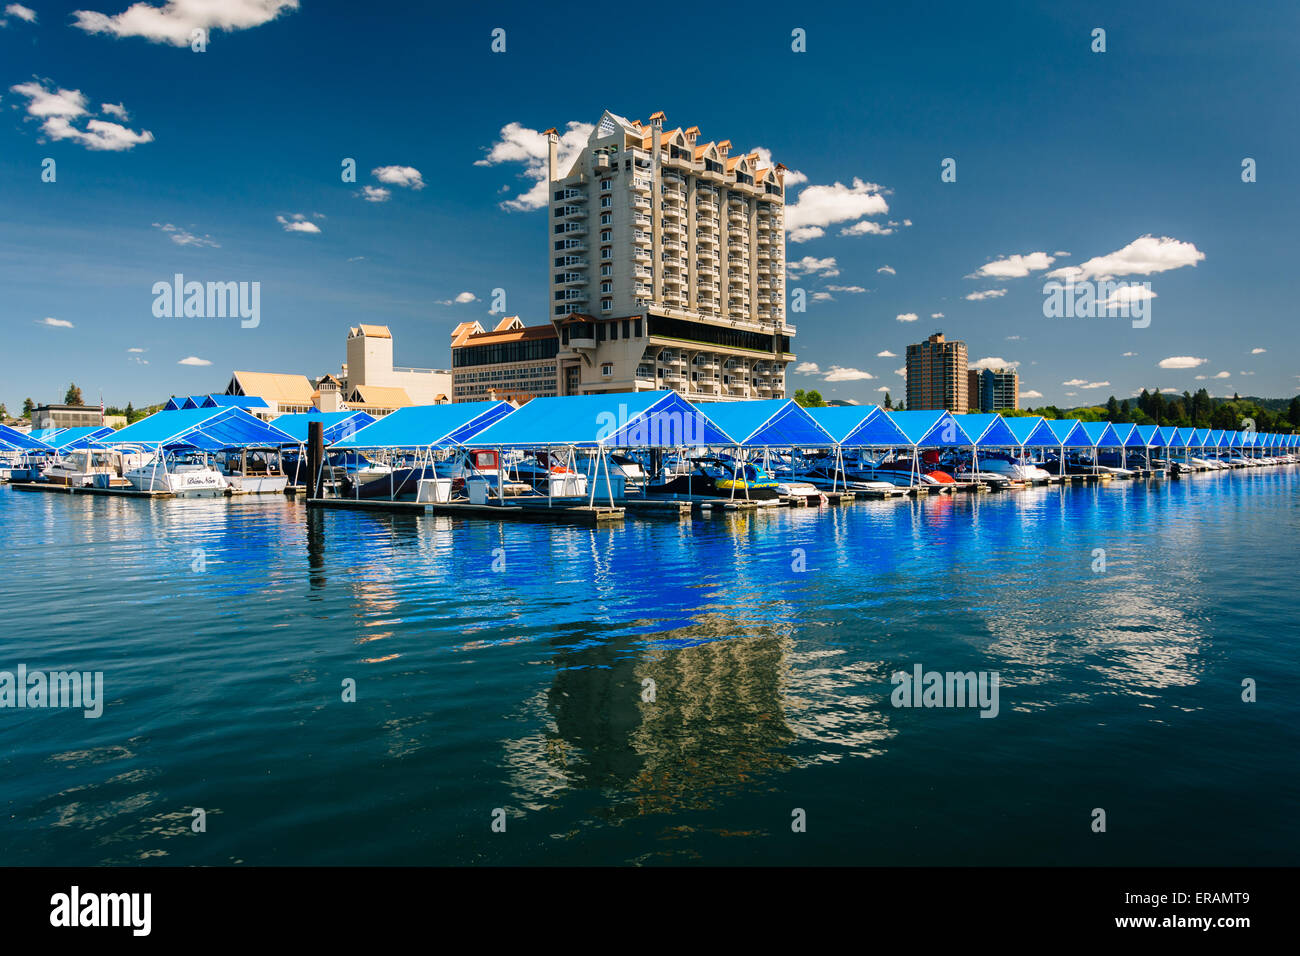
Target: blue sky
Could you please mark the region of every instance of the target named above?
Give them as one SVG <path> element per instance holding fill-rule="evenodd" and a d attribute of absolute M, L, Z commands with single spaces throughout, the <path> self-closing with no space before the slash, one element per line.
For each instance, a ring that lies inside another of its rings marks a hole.
<path fill-rule="evenodd" d="M 526 208 L 541 130 L 596 121 L 604 108 L 641 120 L 662 109 L 670 127 L 699 125 L 703 140 L 732 139 L 735 149 L 763 148 L 806 180 L 787 190 L 790 224 L 805 227 L 787 247 L 790 289 L 807 290 L 807 312 L 790 315 L 801 368 L 789 384 L 866 402 L 904 394 L 904 347 L 936 330 L 967 342 L 971 357 L 1017 361 L 1028 403 L 1084 404 L 1153 387 L 1290 397 L 1300 385 L 1296 356 L 1297 88 L 1300 6 L 1279 2 L 1238 9 L 1210 3 L 827 5 L 745 4 L 744 16 L 685 7 L 661 18 L 626 6 L 552 14 L 553 4 L 496 4 L 482 12 L 423 4 L 350 5 L 337 0 L 210 0 L 202 9 L 226 9 L 236 29 L 212 29 L 206 51 L 194 52 L 185 38 L 205 22 L 192 0 L 127 9 L 126 0 L 0 3 L 0 318 L 8 345 L 0 402 L 59 401 L 69 380 L 110 404 L 157 402 L 170 395 L 223 389 L 232 368 L 317 374 L 338 369 L 349 324 L 385 323 L 395 331 L 398 364 L 447 367 L 450 329 L 464 319 L 487 320 L 492 288 L 530 325 L 546 321 L 545 211 Z M 1083 275 L 1151 283 L 1150 326 L 1135 329 L 1127 318 L 1044 318 L 1043 283 L 1051 272 L 1088 264 Z M 152 286 L 180 272 L 189 280 L 260 282 L 261 321 L 154 317 Z M 356 159 L 357 182 L 341 181 L 341 161 Z M 943 159 L 956 159 L 956 182 L 940 181 Z M 1245 157 L 1256 160 L 1257 182 L 1241 181 Z M 505 29 L 505 53 L 491 52 L 493 28 Z M 791 51 L 793 29 L 806 30 L 806 52 Z M 1092 52 L 1095 27 L 1106 29 L 1106 52 Z M 41 182 L 44 159 L 55 160 L 55 182 Z"/>

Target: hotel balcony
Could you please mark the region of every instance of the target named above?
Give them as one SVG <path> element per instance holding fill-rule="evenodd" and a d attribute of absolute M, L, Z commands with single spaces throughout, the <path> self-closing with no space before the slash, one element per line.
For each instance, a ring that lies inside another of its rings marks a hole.
<path fill-rule="evenodd" d="M 727 247 L 729 253 L 741 255 L 745 254 L 747 251 L 746 247 L 740 243 L 733 242 L 729 242 Z"/>
<path fill-rule="evenodd" d="M 683 232 L 683 226 L 678 222 L 671 220 L 665 219 L 662 229 L 665 234 L 673 234 L 679 238 Z"/>
<path fill-rule="evenodd" d="M 709 218 L 717 218 L 719 211 L 718 203 L 706 201 L 703 202 L 697 201 L 696 206 L 697 213 Z"/>
<path fill-rule="evenodd" d="M 661 210 L 662 216 L 666 219 L 680 220 L 684 218 L 685 209 L 682 206 L 674 204 L 665 204 Z"/>
<path fill-rule="evenodd" d="M 661 173 L 662 180 L 667 183 L 683 183 L 684 181 L 682 174 L 676 170 L 668 169 L 663 169 Z"/>
<path fill-rule="evenodd" d="M 630 201 L 633 208 L 649 210 L 651 206 L 648 196 L 637 195 Z"/>
<path fill-rule="evenodd" d="M 652 256 L 650 251 L 645 248 L 638 247 L 634 249 L 632 256 L 635 261 L 648 262 L 652 261 Z"/>
<path fill-rule="evenodd" d="M 555 208 L 555 216 L 562 219 L 580 217 L 586 217 L 587 213 L 587 209 L 581 206 L 566 205 Z"/>
<path fill-rule="evenodd" d="M 586 223 L 570 221 L 564 224 L 564 229 L 560 232 L 555 233 L 556 236 L 569 237 L 586 235 L 587 231 Z"/>
<path fill-rule="evenodd" d="M 648 226 L 651 224 L 651 218 L 649 215 L 642 213 L 635 213 L 632 218 L 633 224 Z"/>
<path fill-rule="evenodd" d="M 731 223 L 741 225 L 747 223 L 747 218 L 744 212 L 736 210 L 733 208 L 728 211 L 728 218 Z"/>

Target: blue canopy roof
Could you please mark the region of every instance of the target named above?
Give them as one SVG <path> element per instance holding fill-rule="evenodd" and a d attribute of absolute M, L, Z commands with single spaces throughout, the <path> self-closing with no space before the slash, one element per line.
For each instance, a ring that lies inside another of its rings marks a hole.
<path fill-rule="evenodd" d="M 535 398 L 478 436 L 475 441 L 483 446 L 533 448 L 562 446 L 583 447 L 651 447 L 666 448 L 704 445 L 719 446 L 736 444 L 734 440 L 704 413 L 674 391 L 651 391 L 645 392 Z"/>
<path fill-rule="evenodd" d="M 1020 445 L 1019 441 L 1005 419 L 997 414 L 972 414 L 953 415 L 965 433 L 973 439 L 973 443 L 979 447 L 1002 447 Z"/>
<path fill-rule="evenodd" d="M 732 439 L 732 443 L 739 446 L 760 447 L 824 447 L 835 443 L 833 437 L 811 414 L 792 399 L 763 400 L 727 402 L 698 402 L 693 404 Z"/>
<path fill-rule="evenodd" d="M 1100 447 L 1122 447 L 1123 443 L 1113 425 L 1109 422 L 1083 422 L 1083 428 L 1088 440 L 1088 444 L 1095 448 Z"/>
<path fill-rule="evenodd" d="M 104 437 L 114 434 L 114 429 L 107 426 L 92 426 L 88 427 L 72 427 L 60 429 L 50 443 L 56 448 L 63 451 L 85 448 L 97 443 Z"/>
<path fill-rule="evenodd" d="M 882 411 L 881 415 L 889 417 L 906 439 L 906 443 L 915 446 L 937 446 L 950 447 L 972 445 L 974 441 L 961 427 L 951 413 L 945 410 L 921 410 L 917 411 Z"/>
<path fill-rule="evenodd" d="M 0 424 L 0 440 L 16 449 L 26 451 L 33 451 L 37 450 L 48 451 L 53 450 L 52 446 L 38 438 L 23 433 L 9 426 Z"/>
<path fill-rule="evenodd" d="M 371 449 L 380 448 L 413 449 L 445 448 L 465 443 L 496 422 L 512 414 L 516 408 L 506 401 L 480 401 L 463 403 L 414 406 L 400 408 L 334 443 L 332 447 L 339 449 Z"/>
<path fill-rule="evenodd" d="M 1209 428 L 1199 428 L 1194 431 L 1192 442 L 1195 447 L 1204 447 L 1209 441 L 1211 432 Z"/>
<path fill-rule="evenodd" d="M 66 429 L 62 427 L 51 427 L 53 428 L 31 429 L 28 434 L 31 438 L 35 438 L 48 444 L 51 444 L 54 437 Z"/>
<path fill-rule="evenodd" d="M 875 405 L 828 406 L 809 408 L 808 412 L 827 433 L 836 444 L 842 444 L 851 434 L 879 411 L 880 407 Z"/>
<path fill-rule="evenodd" d="M 1076 419 L 1070 420 L 1046 420 L 1047 425 L 1055 440 L 1052 444 L 1059 447 L 1093 447 L 1092 441 L 1088 437 L 1081 421 Z"/>
<path fill-rule="evenodd" d="M 374 416 L 362 411 L 343 411 L 328 413 L 314 412 L 286 414 L 273 419 L 273 424 L 300 442 L 307 442 L 309 424 L 314 421 L 323 424 L 323 439 L 326 444 L 332 444 L 352 435 L 377 420 Z"/>
<path fill-rule="evenodd" d="M 261 409 L 270 408 L 269 404 L 262 398 L 258 396 L 254 396 L 219 394 L 210 394 L 201 398 L 195 395 L 200 407 L 239 407 L 247 409 L 257 408 Z"/>
<path fill-rule="evenodd" d="M 168 448 L 191 447 L 209 451 L 241 447 L 273 447 L 299 443 L 282 430 L 262 421 L 241 408 L 200 408 L 160 411 L 102 439 L 100 445 L 134 444 L 149 447 L 163 446 Z"/>
<path fill-rule="evenodd" d="M 1165 447 L 1165 442 L 1161 433 L 1157 426 L 1151 425 L 1140 425 L 1136 428 L 1144 445 L 1149 448 L 1161 447 Z"/>
<path fill-rule="evenodd" d="M 1220 429 L 1211 431 L 1207 444 L 1212 447 L 1216 448 L 1221 447 L 1225 444 L 1226 432 L 1225 430 Z"/>
<path fill-rule="evenodd" d="M 1174 426 L 1162 426 L 1158 428 L 1158 433 L 1160 437 L 1162 446 L 1167 447 L 1172 447 L 1176 446 L 1177 430 Z"/>
<path fill-rule="evenodd" d="M 1016 416 L 1003 419 L 1016 439 L 1016 444 L 1029 447 L 1045 447 L 1058 445 L 1055 438 L 1045 419 L 1040 416 Z"/>
<path fill-rule="evenodd" d="M 1120 442 L 1120 447 L 1131 447 L 1140 446 L 1142 442 L 1134 424 L 1130 423 L 1111 423 Z"/>
<path fill-rule="evenodd" d="M 1172 443 L 1175 447 L 1190 447 L 1193 442 L 1195 431 L 1192 427 L 1183 427 L 1176 430 Z"/>

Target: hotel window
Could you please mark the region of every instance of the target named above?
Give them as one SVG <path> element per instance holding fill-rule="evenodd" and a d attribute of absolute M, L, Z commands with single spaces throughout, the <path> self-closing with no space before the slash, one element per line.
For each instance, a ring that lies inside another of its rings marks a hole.
<path fill-rule="evenodd" d="M 624 339 L 630 338 L 630 321 L 627 319 L 622 319 L 622 332 Z"/>
<path fill-rule="evenodd" d="M 603 363 L 601 367 L 601 375 L 607 377 L 611 377 L 613 373 L 613 363 Z"/>
<path fill-rule="evenodd" d="M 612 265 L 608 264 L 601 265 L 601 276 L 608 276 L 612 275 Z"/>
<path fill-rule="evenodd" d="M 605 213 L 601 215 L 601 225 L 608 225 L 612 224 L 612 213 Z"/>
<path fill-rule="evenodd" d="M 609 247 L 603 247 L 601 251 L 601 259 L 608 260 L 612 259 L 612 249 Z"/>
<path fill-rule="evenodd" d="M 600 190 L 608 190 L 612 189 L 612 179 L 602 179 L 600 185 Z"/>
<path fill-rule="evenodd" d="M 642 335 L 642 320 L 638 318 L 634 320 L 634 329 L 635 337 L 640 338 Z"/>
<path fill-rule="evenodd" d="M 618 338 L 618 326 L 617 321 L 609 324 L 610 341 L 616 341 Z M 612 300 L 602 300 L 602 308 L 607 309 L 612 306 Z"/>
<path fill-rule="evenodd" d="M 612 205 L 612 195 L 601 196 L 601 208 L 610 208 Z"/>
<path fill-rule="evenodd" d="M 612 241 L 612 230 L 602 230 L 600 234 L 600 242 L 608 242 Z"/>
<path fill-rule="evenodd" d="M 612 311 L 613 305 L 612 299 L 602 299 L 601 303 L 601 307 L 602 311 L 607 312 Z"/>
<path fill-rule="evenodd" d="M 601 293 L 612 293 L 612 282 L 607 281 L 601 283 Z"/>

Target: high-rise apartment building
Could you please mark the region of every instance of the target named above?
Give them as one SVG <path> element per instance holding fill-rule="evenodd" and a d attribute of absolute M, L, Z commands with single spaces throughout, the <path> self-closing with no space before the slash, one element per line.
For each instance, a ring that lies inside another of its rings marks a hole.
<path fill-rule="evenodd" d="M 796 329 L 786 324 L 784 292 L 784 166 L 763 164 L 757 153 L 732 155 L 729 140 L 701 142 L 699 128 L 664 130 L 664 113 L 654 113 L 646 124 L 605 111 L 580 153 L 560 168 L 558 132 L 549 129 L 548 261 L 551 267 L 550 316 L 558 334 L 558 393 L 563 395 L 671 388 L 690 398 L 713 400 L 785 397 L 785 366 L 794 359 L 791 342 Z"/>
<path fill-rule="evenodd" d="M 970 410 L 988 413 L 994 413 L 1009 409 L 1017 409 L 1019 402 L 1019 392 L 1018 373 L 1013 369 L 985 369 L 970 370 L 968 374 L 968 393 Z"/>
<path fill-rule="evenodd" d="M 909 345 L 906 353 L 907 399 L 907 410 L 944 409 L 960 414 L 968 412 L 968 352 L 964 342 L 946 340 L 942 332 L 931 335 L 925 342 Z"/>

